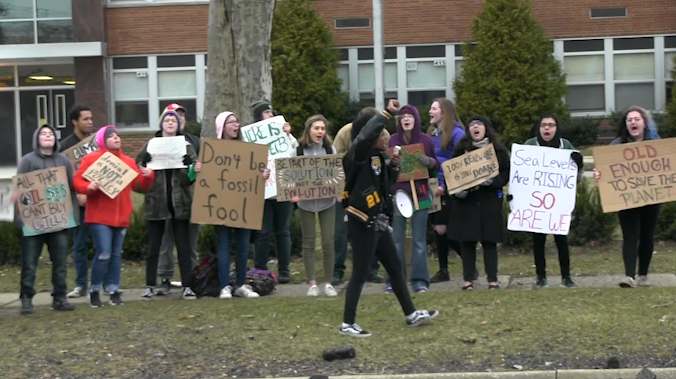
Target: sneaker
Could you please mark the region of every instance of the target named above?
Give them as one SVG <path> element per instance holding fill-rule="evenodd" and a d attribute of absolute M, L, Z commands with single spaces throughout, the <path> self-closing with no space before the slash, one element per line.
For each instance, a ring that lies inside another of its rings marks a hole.
<path fill-rule="evenodd" d="M 315 285 L 314 285 L 310 287 L 307 293 L 307 296 L 310 296 L 315 297 L 319 295 L 319 290 L 317 286 Z"/>
<path fill-rule="evenodd" d="M 429 290 L 428 288 L 424 286 L 420 286 L 413 291 L 416 293 L 425 293 L 429 292 Z"/>
<path fill-rule="evenodd" d="M 573 281 L 571 277 L 569 276 L 562 279 L 562 285 L 568 288 L 577 288 L 578 286 Z"/>
<path fill-rule="evenodd" d="M 407 326 L 411 326 L 411 327 L 423 325 L 423 324 L 427 323 L 433 319 L 438 316 L 439 312 L 435 310 L 435 311 L 430 312 L 426 310 L 418 310 L 412 316 L 407 316 L 406 321 Z"/>
<path fill-rule="evenodd" d="M 163 279 L 161 284 L 157 291 L 157 295 L 160 296 L 168 295 L 170 293 L 171 285 L 171 281 L 168 279 Z"/>
<path fill-rule="evenodd" d="M 439 270 L 431 279 L 430 282 L 433 283 L 438 283 L 443 282 L 450 281 L 450 275 L 447 269 L 443 270 Z"/>
<path fill-rule="evenodd" d="M 619 282 L 619 286 L 623 288 L 634 288 L 636 287 L 636 283 L 634 279 L 634 278 L 627 276 Z"/>
<path fill-rule="evenodd" d="M 536 288 L 548 288 L 548 286 L 547 279 L 543 277 L 538 277 L 536 282 L 535 285 Z"/>
<path fill-rule="evenodd" d="M 32 298 L 26 297 L 22 297 L 21 300 L 22 305 L 21 307 L 20 314 L 25 315 L 31 314 L 34 312 L 34 308 L 32 302 Z"/>
<path fill-rule="evenodd" d="M 67 298 L 77 298 L 81 297 L 86 296 L 86 288 L 78 286 L 73 290 L 73 291 L 67 294 Z"/>
<path fill-rule="evenodd" d="M 340 328 L 339 332 L 341 335 L 345 335 L 349 336 L 362 338 L 371 336 L 371 333 L 363 329 L 356 324 L 347 324 L 343 323 Z"/>
<path fill-rule="evenodd" d="M 236 289 L 234 293 L 234 295 L 238 297 L 249 298 L 257 298 L 261 296 L 257 293 L 258 292 L 253 291 L 252 287 L 248 284 L 244 284 Z"/>
<path fill-rule="evenodd" d="M 142 298 L 147 300 L 151 300 L 155 295 L 154 291 L 152 287 L 147 287 L 142 295 Z"/>
<path fill-rule="evenodd" d="M 118 305 L 124 305 L 124 303 L 121 298 L 121 292 L 117 291 L 110 294 L 109 304 L 113 306 Z"/>
<path fill-rule="evenodd" d="M 336 273 L 338 272 L 334 273 L 331 285 L 336 286 L 342 284 L 343 281 L 342 278 L 343 275 L 340 273 Z"/>
<path fill-rule="evenodd" d="M 103 307 L 104 305 L 101 300 L 100 295 L 101 294 L 98 291 L 94 292 L 90 292 L 90 304 L 92 308 L 96 308 Z"/>
<path fill-rule="evenodd" d="M 373 270 L 369 276 L 368 281 L 374 283 L 382 283 L 384 279 L 382 275 L 376 270 Z"/>
<path fill-rule="evenodd" d="M 645 287 L 651 286 L 650 285 L 647 275 L 639 275 L 638 280 L 638 286 Z"/>
<path fill-rule="evenodd" d="M 233 288 L 232 287 L 228 285 L 221 290 L 220 295 L 220 299 L 228 299 L 232 298 L 232 292 Z"/>
<path fill-rule="evenodd" d="M 183 295 L 182 295 L 184 300 L 195 300 L 197 297 L 195 293 L 188 287 L 185 287 L 183 291 Z"/>
<path fill-rule="evenodd" d="M 393 294 L 394 292 L 393 293 L 393 288 L 391 286 L 387 286 L 384 291 L 385 294 Z"/>
<path fill-rule="evenodd" d="M 324 290 L 324 292 L 325 296 L 332 297 L 338 296 L 337 295 L 337 293 L 333 286 L 330 284 L 326 284 Z"/>
<path fill-rule="evenodd" d="M 291 279 L 289 273 L 279 273 L 278 278 L 278 283 L 281 284 L 285 284 L 290 283 Z"/>

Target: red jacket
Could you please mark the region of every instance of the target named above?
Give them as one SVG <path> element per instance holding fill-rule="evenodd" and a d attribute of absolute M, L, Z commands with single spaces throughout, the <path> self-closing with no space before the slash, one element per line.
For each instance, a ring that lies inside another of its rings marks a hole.
<path fill-rule="evenodd" d="M 126 155 L 123 155 L 121 150 L 116 153 L 109 151 L 122 160 L 131 168 L 140 173 L 115 199 L 111 199 L 104 193 L 98 190 L 93 192 L 88 189 L 90 182 L 82 176 L 89 166 L 101 157 L 107 150 L 90 153 L 84 157 L 78 170 L 75 174 L 73 180 L 76 192 L 87 195 L 87 204 L 85 214 L 85 222 L 89 224 L 93 223 L 107 225 L 107 226 L 128 228 L 130 224 L 130 218 L 133 211 L 133 206 L 131 196 L 131 190 L 138 192 L 143 192 L 148 190 L 153 183 L 155 176 L 154 172 L 148 177 L 144 177 L 138 169 L 134 160 Z"/>

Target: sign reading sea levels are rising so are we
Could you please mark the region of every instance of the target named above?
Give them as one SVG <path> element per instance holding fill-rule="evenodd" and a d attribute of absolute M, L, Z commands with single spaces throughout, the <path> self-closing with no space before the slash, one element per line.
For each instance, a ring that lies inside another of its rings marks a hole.
<path fill-rule="evenodd" d="M 603 210 L 607 213 L 640 207 L 647 205 L 676 201 L 676 137 L 662 140 L 653 140 L 641 142 L 599 147 L 593 149 L 595 167 L 600 172 L 601 176 L 598 182 Z"/>

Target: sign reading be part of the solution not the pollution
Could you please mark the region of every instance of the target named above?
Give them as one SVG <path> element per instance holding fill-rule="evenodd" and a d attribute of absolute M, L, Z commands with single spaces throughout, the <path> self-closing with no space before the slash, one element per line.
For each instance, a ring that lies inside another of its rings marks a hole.
<path fill-rule="evenodd" d="M 279 159 L 275 159 L 277 178 L 277 201 L 290 201 L 292 197 L 297 196 L 302 200 L 308 200 L 326 198 L 341 198 L 345 183 L 345 174 L 342 163 L 344 154 L 338 155 L 307 156 Z"/>
<path fill-rule="evenodd" d="M 676 197 L 676 137 L 667 139 L 644 141 L 644 142 L 598 147 L 593 149 L 595 168 L 600 172 L 601 176 L 598 182 L 603 210 L 607 213 L 649 205 L 675 201 Z"/>
<path fill-rule="evenodd" d="M 261 230 L 265 198 L 265 182 L 263 174 L 268 162 L 268 146 L 232 140 L 202 139 L 200 153 L 201 170 L 198 174 L 193 198 L 191 222 L 201 224 L 224 225 L 235 228 L 244 228 L 254 230 Z"/>
<path fill-rule="evenodd" d="M 23 222 L 23 236 L 31 236 L 54 232 L 77 226 L 75 219 L 68 179 L 65 167 L 55 167 L 17 175 L 12 178 L 14 187 L 18 193 L 17 203 L 19 214 Z"/>
<path fill-rule="evenodd" d="M 499 164 L 493 144 L 490 144 L 482 148 L 471 151 L 442 163 L 442 168 L 447 188 L 447 192 L 452 195 L 467 189 L 474 187 L 499 174 Z"/>
<path fill-rule="evenodd" d="M 101 186 L 99 189 L 112 199 L 116 198 L 121 192 L 125 188 L 139 175 L 137 171 L 133 169 L 116 156 L 109 152 L 106 152 L 97 160 L 83 173 L 83 177 L 91 182 L 99 182 Z"/>
<path fill-rule="evenodd" d="M 578 169 L 571 157 L 572 150 L 525 145 L 513 144 L 511 157 L 509 191 L 513 198 L 510 202 L 511 211 L 508 217 L 508 229 L 514 231 L 521 231 L 548 234 L 568 235 L 572 213 L 575 207 Z"/>

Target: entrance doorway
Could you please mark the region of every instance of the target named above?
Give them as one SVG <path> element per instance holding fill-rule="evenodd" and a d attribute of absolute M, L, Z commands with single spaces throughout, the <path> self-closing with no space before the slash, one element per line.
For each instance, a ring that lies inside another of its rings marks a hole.
<path fill-rule="evenodd" d="M 57 138 L 61 140 L 72 133 L 72 127 L 69 127 L 68 112 L 74 104 L 74 89 L 71 87 L 67 88 L 62 88 L 31 90 L 20 90 L 20 108 L 22 152 L 23 155 L 33 151 L 33 135 L 36 129 L 45 124 L 49 124 L 55 128 L 57 132 Z"/>

